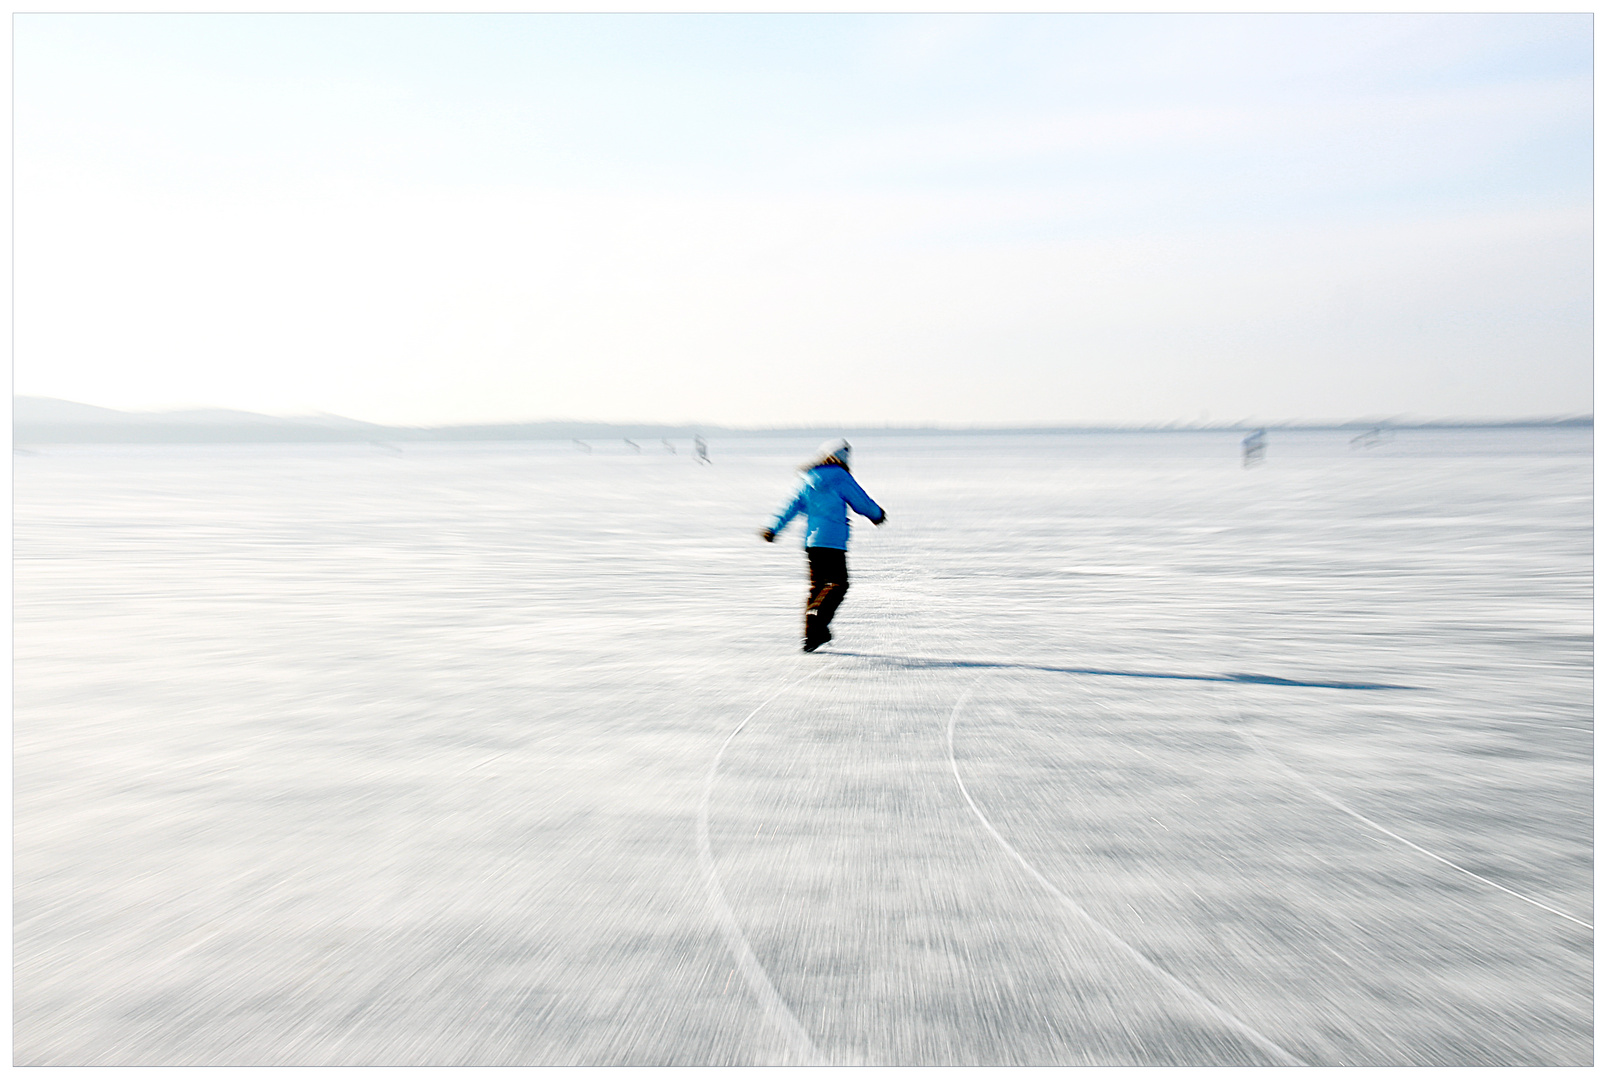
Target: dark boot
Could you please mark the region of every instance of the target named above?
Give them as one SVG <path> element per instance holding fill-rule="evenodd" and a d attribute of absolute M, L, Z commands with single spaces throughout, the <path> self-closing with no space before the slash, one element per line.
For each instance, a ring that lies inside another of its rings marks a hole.
<path fill-rule="evenodd" d="M 803 651 L 812 652 L 832 639 L 831 632 L 817 611 L 811 611 L 806 614 Z"/>

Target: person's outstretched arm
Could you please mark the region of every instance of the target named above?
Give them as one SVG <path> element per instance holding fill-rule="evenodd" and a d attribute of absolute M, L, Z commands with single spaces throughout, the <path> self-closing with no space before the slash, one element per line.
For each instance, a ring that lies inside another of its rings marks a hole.
<path fill-rule="evenodd" d="M 873 524 L 880 525 L 886 520 L 885 511 L 870 497 L 850 474 L 844 472 L 840 479 L 842 494 L 851 508 L 861 515 L 870 519 Z"/>
<path fill-rule="evenodd" d="M 772 524 L 760 532 L 761 538 L 768 542 L 773 542 L 776 535 L 783 531 L 794 517 L 805 508 L 804 487 L 801 486 L 788 505 L 781 510 Z"/>

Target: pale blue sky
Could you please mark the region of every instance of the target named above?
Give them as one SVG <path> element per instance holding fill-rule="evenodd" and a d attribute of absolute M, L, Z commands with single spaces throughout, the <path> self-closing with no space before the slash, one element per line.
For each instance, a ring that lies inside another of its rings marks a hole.
<path fill-rule="evenodd" d="M 250 16 L 22 15 L 15 18 L 17 390 L 119 407 L 206 405 L 417 423 L 560 417 L 748 424 L 1162 422 L 1180 419 L 1561 414 L 1591 409 L 1591 22 L 1589 16 Z"/>

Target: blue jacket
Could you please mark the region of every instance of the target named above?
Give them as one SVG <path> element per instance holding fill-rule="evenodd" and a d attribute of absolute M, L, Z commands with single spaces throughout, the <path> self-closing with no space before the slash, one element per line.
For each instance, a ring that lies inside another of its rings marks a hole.
<path fill-rule="evenodd" d="M 848 508 L 878 523 L 886 515 L 842 466 L 832 464 L 815 466 L 807 471 L 796 494 L 777 516 L 770 530 L 778 535 L 800 511 L 806 514 L 808 523 L 805 546 L 847 550 L 849 535 Z"/>

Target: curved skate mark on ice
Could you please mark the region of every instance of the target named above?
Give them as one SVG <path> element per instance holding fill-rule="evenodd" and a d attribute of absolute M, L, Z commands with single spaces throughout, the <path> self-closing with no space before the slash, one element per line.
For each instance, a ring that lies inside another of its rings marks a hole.
<path fill-rule="evenodd" d="M 835 662 L 783 685 L 758 705 L 728 734 L 711 763 L 697 818 L 697 840 L 699 864 L 703 872 L 711 908 L 726 940 L 728 949 L 745 981 L 770 1019 L 786 1038 L 792 1052 L 806 1064 L 827 1064 L 800 1023 L 777 991 L 753 952 L 726 899 L 713 858 L 709 835 L 709 809 L 720 763 L 730 743 L 761 710 L 787 690 L 836 666 Z"/>
<path fill-rule="evenodd" d="M 1248 730 L 1249 726 L 1241 711 L 1234 707 L 1240 723 L 1228 725 L 1256 751 L 1294 778 L 1321 800 L 1369 827 L 1432 859 L 1529 904 L 1593 931 L 1591 924 L 1509 888 L 1455 863 L 1401 836 L 1362 814 L 1316 785 L 1306 777 L 1265 748 Z"/>
<path fill-rule="evenodd" d="M 1108 941 L 1182 995 L 1284 1065 L 1307 1066 L 1302 1061 L 1153 962 L 1136 948 L 1100 922 L 1052 883 L 1015 849 L 990 822 L 971 795 L 958 768 L 954 747 L 955 728 L 960 710 L 984 676 L 978 676 L 957 700 L 950 717 L 947 732 L 949 761 L 960 790 L 971 809 L 994 839 L 1036 880 L 1084 922 L 1098 932 Z"/>
<path fill-rule="evenodd" d="M 1409 690 L 1415 687 L 1378 683 L 1296 680 L 1257 674 L 1235 674 L 1209 675 L 1084 668 L 1030 664 L 1000 661 L 912 657 L 841 650 L 834 650 L 835 655 L 882 661 L 911 669 L 950 668 L 1012 669 L 1078 675 L 1230 683 L 1246 683 L 1298 687 L 1363 690 Z"/>

